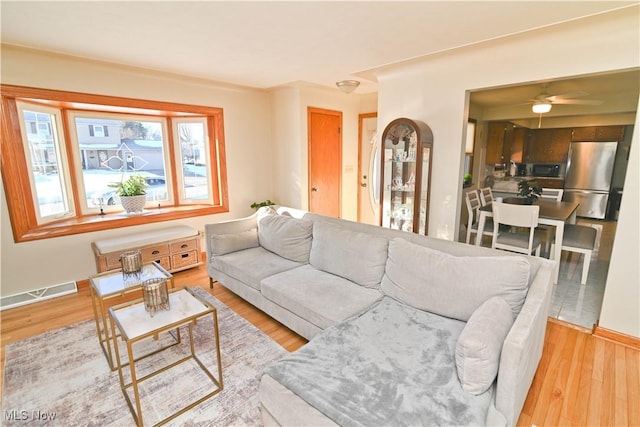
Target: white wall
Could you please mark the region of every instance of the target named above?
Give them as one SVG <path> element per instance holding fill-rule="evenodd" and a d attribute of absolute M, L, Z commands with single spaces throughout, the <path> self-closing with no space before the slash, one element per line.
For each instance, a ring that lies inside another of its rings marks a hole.
<path fill-rule="evenodd" d="M 599 324 L 605 328 L 640 338 L 640 189 L 640 115 L 637 115 L 632 139 L 633 143 L 630 150 L 629 165 L 624 185 L 624 190 L 618 222 L 616 236 L 613 247 Z"/>
<path fill-rule="evenodd" d="M 2 53 L 2 83 L 8 84 L 190 104 L 224 108 L 224 117 L 230 213 L 193 218 L 179 221 L 202 230 L 205 223 L 244 216 L 252 213 L 251 202 L 275 197 L 274 183 L 268 165 L 274 161 L 274 142 L 271 130 L 271 96 L 268 92 L 213 83 L 171 75 L 152 73 L 147 71 L 114 66 L 3 46 Z M 167 226 L 162 223 L 14 244 L 4 191 L 2 187 L 1 216 L 1 274 L 0 279 L 1 293 L 5 296 L 69 281 L 85 279 L 96 272 L 90 244 L 93 240 Z"/>
<path fill-rule="evenodd" d="M 360 95 L 355 93 L 345 94 L 336 89 L 302 86 L 294 88 L 279 88 L 274 90 L 274 112 L 276 124 L 274 135 L 277 153 L 276 168 L 277 195 L 275 200 L 281 204 L 304 209 L 309 208 L 308 191 L 308 142 L 307 109 L 311 107 L 342 112 L 343 127 L 342 132 L 342 157 L 341 218 L 357 221 L 358 161 L 358 115 L 367 112 L 376 112 L 376 94 Z"/>
<path fill-rule="evenodd" d="M 379 125 L 381 129 L 392 120 L 399 117 L 407 117 L 424 121 L 432 128 L 434 136 L 434 150 L 429 235 L 436 236 L 444 229 L 458 228 L 462 193 L 462 176 L 460 167 L 464 153 L 463 127 L 466 120 L 465 91 L 504 85 L 640 67 L 640 34 L 638 30 L 638 6 L 528 33 L 467 48 L 454 52 L 446 52 L 409 64 L 379 70 Z M 617 309 L 631 305 L 625 297 L 637 296 L 638 270 L 630 271 L 622 266 L 626 263 L 638 264 L 637 214 L 638 194 L 625 188 L 622 210 L 630 210 L 624 215 L 627 219 L 618 223 L 617 236 L 631 235 L 617 244 L 616 261 L 611 263 L 610 278 L 626 277 L 625 281 L 607 288 L 603 314 L 618 310 L 616 322 L 608 315 L 603 316 L 599 325 L 640 337 L 640 332 L 637 322 L 640 309 L 637 298 L 633 299 L 635 306 L 626 311 Z M 449 211 L 442 206 L 448 197 L 457 202 L 456 215 L 448 215 Z M 637 177 L 639 162 L 637 155 L 630 160 L 628 175 Z M 637 126 L 632 144 L 638 152 Z M 628 223 L 635 217 L 635 226 Z"/>

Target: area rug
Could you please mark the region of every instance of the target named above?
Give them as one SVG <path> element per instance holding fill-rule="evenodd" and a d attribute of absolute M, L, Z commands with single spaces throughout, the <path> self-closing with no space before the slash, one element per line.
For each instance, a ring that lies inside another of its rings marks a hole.
<path fill-rule="evenodd" d="M 121 389 L 117 370 L 112 372 L 98 343 L 94 321 L 90 320 L 7 345 L 2 398 L 2 414 L 0 424 L 5 426 L 29 424 L 71 426 L 124 426 L 135 424 Z M 214 426 L 245 425 L 250 426 L 260 425 L 258 387 L 261 374 L 266 366 L 282 357 L 287 352 L 281 346 L 205 291 L 197 287 L 192 290 L 217 307 L 224 390 L 172 421 L 167 425 L 185 426 L 209 425 Z M 184 363 L 145 383 L 141 390 L 144 424 L 154 424 L 185 404 L 206 393 L 213 385 L 195 363 Z M 203 362 L 216 374 L 215 352 L 210 350 L 213 334 L 213 322 L 210 316 L 198 320 L 194 330 L 197 353 L 203 351 Z M 145 361 L 138 370 L 143 371 L 151 365 L 158 365 L 173 357 L 172 353 L 181 351 L 181 344 Z M 158 341 L 147 340 L 141 346 L 164 345 L 163 341 L 174 339 L 168 334 L 162 334 Z M 183 333 L 183 345 L 186 341 L 186 327 Z"/>

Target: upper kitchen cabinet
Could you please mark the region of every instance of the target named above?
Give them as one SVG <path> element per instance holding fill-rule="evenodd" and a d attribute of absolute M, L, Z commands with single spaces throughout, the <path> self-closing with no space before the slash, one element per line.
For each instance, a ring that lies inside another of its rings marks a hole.
<path fill-rule="evenodd" d="M 594 126 L 590 127 L 582 127 L 573 129 L 572 141 L 596 141 L 605 142 L 622 141 L 624 138 L 624 126 Z"/>
<path fill-rule="evenodd" d="M 523 158 L 525 163 L 566 163 L 573 130 L 569 128 L 558 128 L 556 129 L 533 129 L 529 131 L 529 137 L 524 147 L 524 154 Z"/>
<path fill-rule="evenodd" d="M 488 127 L 486 159 L 486 164 L 499 164 L 508 163 L 511 161 L 518 163 L 522 162 L 523 150 L 526 134 L 526 129 L 515 125 L 509 122 L 490 122 Z"/>
<path fill-rule="evenodd" d="M 381 226 L 426 235 L 428 230 L 428 214 L 429 208 L 431 165 L 433 142 L 432 130 L 423 122 L 402 118 L 393 121 L 386 127 L 382 135 L 382 149 Z"/>

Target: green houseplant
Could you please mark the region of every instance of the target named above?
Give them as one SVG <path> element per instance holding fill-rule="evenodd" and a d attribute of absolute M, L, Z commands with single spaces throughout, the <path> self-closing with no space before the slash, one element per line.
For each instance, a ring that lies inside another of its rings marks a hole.
<path fill-rule="evenodd" d="M 525 204 L 532 204 L 538 199 L 542 192 L 542 189 L 535 180 L 526 181 L 528 180 L 523 180 L 518 183 L 518 188 L 519 190 L 518 195 L 525 199 Z"/>
<path fill-rule="evenodd" d="M 145 189 L 148 185 L 143 177 L 139 175 L 134 175 L 118 183 L 111 184 L 110 187 L 115 188 L 120 199 L 121 204 L 127 213 L 135 213 L 143 211 L 146 200 L 146 194 Z"/>
<path fill-rule="evenodd" d="M 267 206 L 271 206 L 276 204 L 270 200 L 267 199 L 266 201 L 252 203 L 250 207 L 256 210 L 257 210 L 262 207 Z"/>

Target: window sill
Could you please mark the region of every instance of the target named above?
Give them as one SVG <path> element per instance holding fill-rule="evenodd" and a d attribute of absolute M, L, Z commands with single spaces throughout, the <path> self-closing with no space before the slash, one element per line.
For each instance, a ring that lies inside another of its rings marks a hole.
<path fill-rule="evenodd" d="M 150 208 L 139 214 L 128 215 L 122 212 L 107 213 L 103 215 L 90 215 L 57 221 L 52 223 L 44 224 L 27 230 L 19 236 L 14 234 L 14 238 L 17 243 L 65 236 L 120 228 L 194 217 L 228 212 L 228 208 L 224 206 L 194 205 L 189 206 Z"/>

